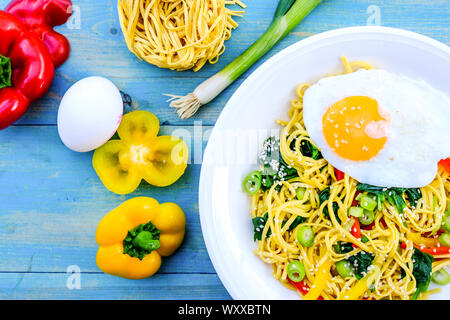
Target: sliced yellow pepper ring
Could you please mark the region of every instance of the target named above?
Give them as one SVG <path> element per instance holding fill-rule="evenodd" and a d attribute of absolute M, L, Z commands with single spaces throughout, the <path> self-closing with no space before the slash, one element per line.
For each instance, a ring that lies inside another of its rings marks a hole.
<path fill-rule="evenodd" d="M 139 185 L 142 179 L 153 185 L 161 187 L 171 185 L 182 176 L 187 166 L 188 156 L 188 148 L 185 142 L 177 137 L 165 136 L 157 136 L 159 129 L 159 122 L 155 115 L 147 111 L 134 111 L 124 116 L 117 131 L 121 140 L 111 140 L 96 150 L 93 157 L 93 167 L 103 183 L 109 190 L 118 194 L 127 194 L 133 192 Z"/>

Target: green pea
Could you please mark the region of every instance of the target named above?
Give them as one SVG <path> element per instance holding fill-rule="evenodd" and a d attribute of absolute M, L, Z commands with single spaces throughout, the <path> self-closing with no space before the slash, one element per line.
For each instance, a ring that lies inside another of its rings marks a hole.
<path fill-rule="evenodd" d="M 299 243 L 303 246 L 307 247 L 311 247 L 314 243 L 314 240 L 315 234 L 312 228 L 308 226 L 301 226 L 297 231 L 297 239 Z"/>
<path fill-rule="evenodd" d="M 300 261 L 296 260 L 292 261 L 288 264 L 287 271 L 289 279 L 290 279 L 295 282 L 299 282 L 303 280 L 306 274 L 305 267 Z"/>

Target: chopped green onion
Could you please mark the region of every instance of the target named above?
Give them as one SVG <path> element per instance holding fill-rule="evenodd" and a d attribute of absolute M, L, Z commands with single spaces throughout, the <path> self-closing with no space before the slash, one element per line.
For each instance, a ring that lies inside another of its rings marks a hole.
<path fill-rule="evenodd" d="M 295 261 L 291 261 L 288 265 L 287 269 L 288 277 L 294 282 L 299 282 L 303 280 L 306 274 L 306 271 L 304 266 L 300 261 L 296 260 Z"/>
<path fill-rule="evenodd" d="M 363 195 L 360 198 L 358 194 L 359 199 L 359 203 L 361 207 L 367 210 L 372 211 L 376 208 L 378 204 L 376 200 L 375 200 L 371 197 L 367 195 Z"/>
<path fill-rule="evenodd" d="M 354 217 L 361 217 L 363 215 L 363 211 L 364 209 L 360 207 L 350 207 L 348 212 L 349 214 L 350 215 Z"/>
<path fill-rule="evenodd" d="M 369 240 L 366 236 L 362 236 L 361 241 L 361 242 L 365 243 L 369 242 Z"/>
<path fill-rule="evenodd" d="M 260 172 L 259 171 L 255 171 L 251 173 L 244 179 L 243 183 L 243 187 L 245 192 L 250 195 L 254 195 L 260 190 L 262 181 L 262 176 Z"/>
<path fill-rule="evenodd" d="M 307 226 L 301 226 L 297 231 L 297 239 L 299 243 L 303 246 L 307 247 L 311 247 L 314 243 L 314 240 L 315 234 L 312 228 Z"/>
<path fill-rule="evenodd" d="M 306 192 L 306 188 L 304 187 L 301 187 L 297 188 L 296 192 L 296 196 L 298 200 L 302 200 L 303 199 Z"/>
<path fill-rule="evenodd" d="M 450 283 L 450 276 L 448 272 L 444 269 L 441 269 L 434 272 L 433 273 L 431 278 L 433 281 L 434 282 L 441 285 L 446 285 Z"/>
<path fill-rule="evenodd" d="M 363 213 L 361 217 L 359 217 L 359 220 L 361 224 L 365 225 L 369 225 L 374 221 L 375 217 L 375 215 L 373 211 L 365 210 L 363 210 Z"/>
<path fill-rule="evenodd" d="M 171 97 L 170 106 L 178 109 L 178 115 L 182 118 L 188 118 L 195 114 L 201 106 L 211 101 L 236 80 L 277 43 L 294 29 L 322 0 L 280 0 L 275 14 L 271 23 L 265 33 L 242 54 L 218 73 L 213 76 L 202 83 L 191 93 L 186 96 L 167 95 Z"/>
<path fill-rule="evenodd" d="M 448 214 L 446 213 L 443 218 L 442 226 L 446 231 L 450 231 L 450 214 Z"/>
<path fill-rule="evenodd" d="M 338 272 L 343 278 L 347 278 L 353 276 L 353 268 L 351 263 L 347 260 L 342 260 L 336 263 L 336 268 Z"/>
<path fill-rule="evenodd" d="M 450 246 L 450 233 L 442 233 L 439 238 L 439 242 L 444 246 Z"/>

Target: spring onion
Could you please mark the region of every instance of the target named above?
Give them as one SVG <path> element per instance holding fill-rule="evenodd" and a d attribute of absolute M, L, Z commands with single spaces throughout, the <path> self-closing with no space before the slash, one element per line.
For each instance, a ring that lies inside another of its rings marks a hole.
<path fill-rule="evenodd" d="M 439 238 L 439 241 L 441 245 L 449 247 L 450 245 L 450 233 L 442 233 Z"/>
<path fill-rule="evenodd" d="M 314 239 L 315 235 L 313 230 L 311 227 L 305 226 L 301 226 L 297 231 L 297 239 L 299 243 L 303 246 L 307 247 L 311 247 L 314 243 Z"/>
<path fill-rule="evenodd" d="M 371 196 L 367 195 L 359 194 L 357 198 L 359 201 L 360 206 L 365 209 L 371 211 L 375 210 L 376 207 L 377 209 L 377 201 L 372 198 Z"/>
<path fill-rule="evenodd" d="M 296 261 L 291 261 L 288 265 L 287 269 L 288 277 L 294 282 L 299 282 L 303 280 L 306 274 L 306 271 L 304 266 L 300 261 L 294 260 Z"/>
<path fill-rule="evenodd" d="M 298 200 L 302 200 L 303 199 L 306 192 L 306 188 L 304 187 L 301 187 L 297 188 L 296 192 L 296 196 Z"/>
<path fill-rule="evenodd" d="M 450 276 L 448 272 L 444 269 L 441 269 L 434 272 L 433 273 L 431 279 L 434 282 L 441 285 L 446 285 L 450 283 Z"/>
<path fill-rule="evenodd" d="M 446 213 L 443 218 L 442 226 L 446 231 L 450 231 L 450 213 Z"/>
<path fill-rule="evenodd" d="M 168 95 L 171 101 L 170 106 L 176 108 L 179 116 L 183 119 L 188 118 L 195 114 L 201 106 L 211 101 L 236 80 L 277 43 L 282 39 L 310 13 L 322 0 L 280 0 L 272 21 L 265 33 L 242 54 L 231 63 L 219 72 L 199 85 L 193 92 L 185 96 Z"/>
<path fill-rule="evenodd" d="M 360 207 L 350 207 L 348 211 L 348 214 L 354 217 L 358 217 L 358 218 L 362 216 L 363 214 L 364 209 Z"/>
<path fill-rule="evenodd" d="M 347 278 L 353 276 L 353 268 L 351 263 L 347 260 L 342 260 L 336 263 L 336 269 L 340 275 L 344 278 Z"/>
<path fill-rule="evenodd" d="M 243 184 L 243 188 L 246 193 L 250 195 L 254 195 L 260 190 L 262 181 L 262 176 L 260 172 L 259 171 L 255 171 L 251 173 L 244 179 Z"/>
<path fill-rule="evenodd" d="M 359 222 L 363 225 L 369 225 L 374 221 L 375 217 L 375 215 L 373 211 L 365 210 L 363 210 L 363 213 L 361 217 L 359 217 Z"/>

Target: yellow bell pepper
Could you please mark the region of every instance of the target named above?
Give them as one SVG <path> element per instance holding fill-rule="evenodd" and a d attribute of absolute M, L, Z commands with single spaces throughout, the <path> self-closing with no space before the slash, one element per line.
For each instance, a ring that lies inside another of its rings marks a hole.
<path fill-rule="evenodd" d="M 360 298 L 370 287 L 374 283 L 376 279 L 380 274 L 381 270 L 380 271 L 381 258 L 377 257 L 373 263 L 371 267 L 366 276 L 357 281 L 355 285 L 348 291 L 344 295 L 340 297 L 340 300 L 356 300 Z"/>
<path fill-rule="evenodd" d="M 419 245 L 423 245 L 429 247 L 437 247 L 439 244 L 439 239 L 437 238 L 429 238 L 423 237 L 418 233 L 412 232 L 408 232 L 406 236 L 407 236 L 407 239 L 411 241 L 415 244 L 421 246 Z"/>
<path fill-rule="evenodd" d="M 147 197 L 137 197 L 126 201 L 108 213 L 99 223 L 96 233 L 96 241 L 99 247 L 96 257 L 97 266 L 105 273 L 129 279 L 141 279 L 149 277 L 158 271 L 161 265 L 161 256 L 170 256 L 181 244 L 184 239 L 186 218 L 181 208 L 174 203 L 166 203 L 160 204 L 155 199 Z"/>
<path fill-rule="evenodd" d="M 135 111 L 124 115 L 117 132 L 121 140 L 110 140 L 94 152 L 92 163 L 97 174 L 107 189 L 118 194 L 127 194 L 133 192 L 139 185 L 143 178 L 150 184 L 161 187 L 171 185 L 182 176 L 187 166 L 188 154 L 188 148 L 185 142 L 177 137 L 165 136 L 157 136 L 159 129 L 159 120 L 155 115 L 147 111 Z"/>
<path fill-rule="evenodd" d="M 303 300 L 317 300 L 321 294 L 323 290 L 327 287 L 328 281 L 331 277 L 330 269 L 332 265 L 332 262 L 328 257 L 319 267 L 315 277 L 314 282 L 311 288 L 307 294 L 303 296 Z"/>

